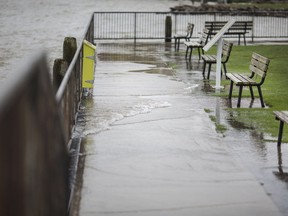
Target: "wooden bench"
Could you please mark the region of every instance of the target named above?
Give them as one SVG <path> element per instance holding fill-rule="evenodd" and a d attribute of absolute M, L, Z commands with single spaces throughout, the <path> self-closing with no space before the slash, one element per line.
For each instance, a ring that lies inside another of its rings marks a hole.
<path fill-rule="evenodd" d="M 240 45 L 240 40 L 242 34 L 244 42 L 245 46 L 246 44 L 246 36 L 245 38 L 246 33 L 247 33 L 253 29 L 253 21 L 236 21 L 229 29 L 225 34 L 226 35 L 238 35 L 238 45 Z M 217 34 L 220 29 L 228 22 L 226 21 L 205 21 L 205 28 L 209 29 L 210 31 L 210 38 L 212 34 L 213 35 Z"/>
<path fill-rule="evenodd" d="M 176 34 L 173 36 L 175 41 L 175 50 L 179 50 L 180 42 L 181 39 L 185 39 L 185 41 L 190 41 L 191 36 L 192 37 L 194 26 L 194 24 L 190 23 L 188 23 L 187 30 L 186 29 L 186 34 Z"/>
<path fill-rule="evenodd" d="M 186 53 L 185 58 L 187 59 L 189 48 L 190 50 L 189 61 L 191 61 L 192 54 L 193 48 L 197 48 L 198 49 L 198 53 L 199 59 L 200 61 L 200 49 L 202 50 L 202 54 L 204 54 L 203 47 L 207 44 L 209 35 L 209 30 L 207 29 L 203 29 L 203 32 L 202 32 L 198 42 L 196 41 L 185 41 L 184 44 L 185 44 L 187 48 L 186 49 Z"/>
<path fill-rule="evenodd" d="M 235 83 L 239 88 L 239 93 L 238 98 L 237 107 L 240 107 L 242 92 L 244 86 L 248 86 L 249 87 L 252 100 L 254 100 L 254 96 L 252 87 L 255 86 L 258 88 L 258 91 L 262 107 L 265 107 L 264 103 L 261 89 L 261 85 L 264 83 L 269 64 L 270 60 L 267 58 L 260 55 L 256 53 L 253 53 L 249 69 L 250 69 L 252 75 L 248 76 L 237 73 L 227 73 L 226 76 L 231 80 L 230 85 L 229 96 L 227 97 L 231 100 L 233 88 L 233 84 Z"/>
<path fill-rule="evenodd" d="M 288 111 L 274 111 L 274 112 L 276 119 L 280 121 L 279 131 L 278 133 L 278 137 L 277 146 L 279 147 L 281 146 L 282 138 L 284 123 L 288 124 Z"/>
<path fill-rule="evenodd" d="M 233 45 L 234 44 L 227 41 L 228 40 L 223 40 L 222 53 L 221 63 L 222 63 L 224 69 L 225 77 L 227 72 L 226 66 L 227 61 L 228 62 Z M 207 79 L 211 78 L 210 77 L 211 65 L 217 63 L 217 55 L 202 55 L 203 65 L 203 77 L 205 77 L 205 74 L 206 64 L 208 64 L 208 70 Z"/>

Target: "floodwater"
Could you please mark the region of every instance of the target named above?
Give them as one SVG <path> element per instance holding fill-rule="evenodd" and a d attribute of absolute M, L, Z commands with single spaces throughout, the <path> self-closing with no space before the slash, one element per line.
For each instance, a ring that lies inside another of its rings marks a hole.
<path fill-rule="evenodd" d="M 276 205 L 284 216 L 288 214 L 287 202 L 288 198 L 288 168 L 287 145 L 283 145 L 282 149 L 277 149 L 276 138 L 260 133 L 245 125 L 235 122 L 233 116 L 238 114 L 227 109 L 227 99 L 213 97 L 214 90 L 208 81 L 204 80 L 202 74 L 202 64 L 194 58 L 192 62 L 186 62 L 184 57 L 185 53 L 183 49 L 178 53 L 174 51 L 173 45 L 157 44 L 109 44 L 99 43 L 97 49 L 97 58 L 95 88 L 92 96 L 85 99 L 82 104 L 82 110 L 77 130 L 77 136 L 82 136 L 84 143 L 83 159 L 85 157 L 83 190 L 80 199 L 80 215 L 93 215 L 96 211 L 99 215 L 110 214 L 133 214 L 139 210 L 128 210 L 138 205 L 136 195 L 131 192 L 130 196 L 135 196 L 135 200 L 130 201 L 134 204 L 125 203 L 126 208 L 121 208 L 120 201 L 115 203 L 116 198 L 108 202 L 110 189 L 104 189 L 106 184 L 113 188 L 123 184 L 128 191 L 130 186 L 136 188 L 136 181 L 150 181 L 155 178 L 155 181 L 183 182 L 187 183 L 189 178 L 180 172 L 191 169 L 195 171 L 186 175 L 195 175 L 190 181 L 197 181 L 201 172 L 191 160 L 196 160 L 197 155 L 189 156 L 199 147 L 185 146 L 185 151 L 181 149 L 188 139 L 193 139 L 187 143 L 197 141 L 197 145 L 206 150 L 201 157 L 205 162 L 202 171 L 208 169 L 207 175 L 215 173 L 202 182 L 211 180 L 224 172 L 227 176 L 227 180 L 237 173 L 237 169 L 233 171 L 233 162 L 223 163 L 227 155 L 232 155 L 235 161 L 245 167 L 256 179 L 267 195 Z M 158 125 L 161 130 L 167 130 L 173 125 L 173 134 L 165 134 L 172 139 L 164 139 L 168 147 L 164 146 L 161 138 L 151 146 L 143 141 L 154 134 L 147 134 L 147 128 L 143 128 L 144 135 L 140 134 L 138 142 L 143 144 L 136 147 L 126 143 L 135 136 L 127 135 L 127 140 L 122 142 L 121 146 L 117 145 L 114 140 L 114 132 L 130 126 L 134 132 L 133 124 L 144 122 L 147 126 L 157 124 L 158 120 L 172 122 L 168 124 Z M 202 117 L 205 109 L 209 116 L 215 116 L 217 122 L 228 127 L 225 132 L 216 134 L 210 133 L 214 123 Z M 177 134 L 181 134 L 179 139 L 181 143 L 174 152 L 172 142 Z M 168 159 L 163 156 L 167 151 L 174 155 L 182 155 L 183 159 Z M 195 115 L 204 119 L 196 123 L 192 121 L 190 126 L 185 121 Z M 115 182 L 115 179 L 129 178 L 133 178 L 130 183 Z M 204 142 L 198 129 L 203 127 L 203 123 L 206 131 Z M 242 100 L 242 107 L 250 107 L 250 98 Z M 176 112 L 167 119 L 166 113 L 177 106 Z M 171 172 L 171 175 L 165 175 L 158 178 L 157 169 L 161 172 Z M 151 169 L 154 177 L 148 177 L 144 174 Z M 151 215 L 157 215 L 158 207 L 151 210 Z M 260 102 L 255 100 L 252 107 L 260 107 Z M 224 197 L 227 191 L 223 188 L 223 194 L 219 193 L 219 197 Z M 154 154 L 159 154 L 161 160 L 154 158 Z M 198 124 L 199 128 L 186 133 Z M 96 196 L 101 190 L 105 196 Z M 220 150 L 216 155 L 212 153 L 215 149 Z M 135 87 L 140 79 L 143 84 Z M 211 73 L 211 79 L 215 79 L 215 73 Z M 143 204 L 142 209 L 150 205 L 148 200 L 147 205 Z M 145 161 L 146 155 L 152 162 Z M 231 105 L 236 105 L 234 98 Z M 156 122 L 151 116 L 156 116 Z M 183 198 L 188 194 L 183 192 Z M 117 207 L 113 208 L 113 202 Z M 226 149 L 223 154 L 222 148 Z M 166 212 L 165 208 L 160 211 Z M 139 154 L 139 159 L 135 156 Z M 185 204 L 185 199 L 181 200 Z"/>
<path fill-rule="evenodd" d="M 21 1 L 13 0 L 0 0 L 0 83 L 6 79 L 9 74 L 19 70 L 22 65 L 31 54 L 40 50 L 46 50 L 50 67 L 52 70 L 54 59 L 58 58 L 62 58 L 62 50 L 63 42 L 65 37 L 75 37 L 79 40 L 83 37 L 84 31 L 92 12 L 97 11 L 169 11 L 169 8 L 179 4 L 176 0 L 148 0 L 144 1 L 138 0 L 84 0 L 80 1 L 76 0 L 25 0 Z M 180 1 L 183 4 L 191 1 Z"/>

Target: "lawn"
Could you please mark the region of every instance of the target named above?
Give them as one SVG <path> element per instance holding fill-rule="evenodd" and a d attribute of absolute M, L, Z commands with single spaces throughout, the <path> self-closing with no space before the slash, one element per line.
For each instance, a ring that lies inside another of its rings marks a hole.
<path fill-rule="evenodd" d="M 288 45 L 257 45 L 253 46 L 234 46 L 232 50 L 231 56 L 227 66 L 228 72 L 240 72 L 242 73 L 249 72 L 248 69 L 252 53 L 255 52 L 270 59 L 270 63 L 266 79 L 262 87 L 264 101 L 267 106 L 266 108 L 233 108 L 233 110 L 236 114 L 235 120 L 246 124 L 246 126 L 254 128 L 258 131 L 262 131 L 271 135 L 277 138 L 278 132 L 279 122 L 275 120 L 275 117 L 273 113 L 274 110 L 288 110 Z M 229 81 L 225 81 L 221 84 L 225 86 L 225 91 L 220 96 L 228 97 Z M 288 142 L 288 127 L 284 125 L 283 141 Z M 248 89 L 243 90 L 243 97 L 251 97 Z M 237 97 L 238 92 L 238 88 L 234 86 L 233 96 Z M 254 92 L 256 97 L 255 100 L 259 100 L 256 88 Z"/>

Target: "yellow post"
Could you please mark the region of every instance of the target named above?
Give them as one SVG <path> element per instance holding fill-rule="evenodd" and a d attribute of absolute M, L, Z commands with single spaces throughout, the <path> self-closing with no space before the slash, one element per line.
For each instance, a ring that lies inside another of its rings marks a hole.
<path fill-rule="evenodd" d="M 82 88 L 86 88 L 91 89 L 93 88 L 94 78 L 95 60 L 95 56 L 96 46 L 89 42 L 85 40 L 84 39 L 83 46 L 83 53 L 82 80 Z"/>

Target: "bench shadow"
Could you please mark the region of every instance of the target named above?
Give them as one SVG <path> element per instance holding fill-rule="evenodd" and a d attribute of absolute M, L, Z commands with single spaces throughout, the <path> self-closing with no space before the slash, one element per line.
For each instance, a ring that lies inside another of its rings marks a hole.
<path fill-rule="evenodd" d="M 278 159 L 278 171 L 272 171 L 272 172 L 275 176 L 278 179 L 286 183 L 288 183 L 288 172 L 284 172 L 284 170 L 282 164 L 282 155 L 281 146 L 279 146 L 277 147 Z"/>
<path fill-rule="evenodd" d="M 254 100 L 256 99 L 246 98 L 242 98 L 241 100 L 241 104 L 240 108 L 262 108 L 260 101 Z M 237 102 L 238 98 L 234 98 L 230 99 L 226 98 L 226 106 L 229 108 L 238 108 L 237 106 Z M 267 105 L 265 105 L 265 108 L 267 108 Z"/>

